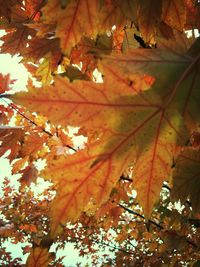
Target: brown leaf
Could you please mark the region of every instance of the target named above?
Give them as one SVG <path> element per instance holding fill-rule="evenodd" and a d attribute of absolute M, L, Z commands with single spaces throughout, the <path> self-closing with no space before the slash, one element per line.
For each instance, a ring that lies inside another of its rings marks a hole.
<path fill-rule="evenodd" d="M 23 127 L 1 127 L 0 130 L 0 141 L 2 141 L 0 148 L 0 156 L 3 156 L 6 151 L 11 150 L 10 154 L 7 156 L 10 161 L 11 161 L 17 157 L 21 148 L 21 143 L 24 137 L 24 132 L 22 128 Z"/>
<path fill-rule="evenodd" d="M 199 150 L 195 150 L 191 148 L 186 148 L 179 156 L 177 160 L 176 165 L 173 172 L 173 185 L 171 193 L 172 198 L 176 200 L 180 200 L 184 203 L 188 198 L 190 200 L 194 213 L 199 213 L 200 211 L 200 152 Z"/>
<path fill-rule="evenodd" d="M 31 166 L 28 166 L 24 169 L 19 172 L 22 173 L 22 176 L 20 180 L 21 180 L 21 184 L 22 188 L 26 186 L 29 186 L 33 181 L 33 184 L 36 180 L 38 176 L 37 173 L 38 175 L 38 170 L 33 165 L 29 165 Z"/>

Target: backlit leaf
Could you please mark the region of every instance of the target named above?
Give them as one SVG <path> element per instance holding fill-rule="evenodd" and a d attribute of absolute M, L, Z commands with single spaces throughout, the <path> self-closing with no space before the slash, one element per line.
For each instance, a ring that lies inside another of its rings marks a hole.
<path fill-rule="evenodd" d="M 193 58 L 177 54 L 169 50 L 143 50 L 139 49 L 129 55 L 118 58 L 112 57 L 102 60 L 105 79 L 105 84 L 94 84 L 87 82 L 79 82 L 72 84 L 60 78 L 56 78 L 55 88 L 59 88 L 59 93 L 55 94 L 52 88 L 48 87 L 27 93 L 20 93 L 12 97 L 16 103 L 24 105 L 32 111 L 40 112 L 47 117 L 54 123 L 63 125 L 84 126 L 88 129 L 96 129 L 99 133 L 99 139 L 94 146 L 94 150 L 88 157 L 84 154 L 83 166 L 79 164 L 85 171 L 79 171 L 78 182 L 87 188 L 86 177 L 94 176 L 94 185 L 98 175 L 96 171 L 95 177 L 92 170 L 98 168 L 98 172 L 107 174 L 117 180 L 115 169 L 123 171 L 129 161 L 135 162 L 134 177 L 134 186 L 138 192 L 138 198 L 144 210 L 145 216 L 149 219 L 153 207 L 158 199 L 163 181 L 170 177 L 172 161 L 176 145 L 184 145 L 188 139 L 181 115 L 192 114 L 194 107 L 196 115 L 199 108 L 195 101 L 199 97 L 198 88 L 198 82 L 199 76 L 196 72 L 198 62 L 197 58 Z M 141 82 L 141 94 L 135 95 L 137 91 L 133 90 L 135 81 L 138 87 L 138 77 L 143 77 L 146 81 L 146 73 L 156 78 L 155 82 L 148 84 L 154 89 L 142 93 L 145 82 Z M 117 68 L 123 69 L 132 80 L 131 87 L 129 82 L 118 77 L 116 73 Z M 89 194 L 85 198 L 87 203 L 90 199 Z M 118 158 L 123 162 L 119 168 Z M 59 162 L 59 168 L 66 169 L 61 167 L 63 163 Z M 73 169 L 76 164 L 73 158 Z M 58 175 L 57 179 L 61 179 L 62 175 Z M 74 177 L 74 172 L 68 168 Z M 113 178 L 109 178 L 114 185 Z M 108 162 L 110 167 L 105 167 Z M 133 75 L 137 72 L 139 76 Z M 84 190 L 80 192 L 85 195 Z M 108 188 L 109 193 L 112 187 Z M 159 64 L 159 72 L 157 70 Z M 161 90 L 164 86 L 165 90 Z"/>
<path fill-rule="evenodd" d="M 24 133 L 21 127 L 8 127 L 6 128 L 1 128 L 0 131 L 0 141 L 2 141 L 0 148 L 0 156 L 3 156 L 6 151 L 9 150 L 10 150 L 10 155 L 9 153 L 8 157 L 10 160 L 11 161 L 17 157 L 20 149 L 21 147 L 21 143 L 23 139 Z"/>
<path fill-rule="evenodd" d="M 106 30 L 111 30 L 113 26 L 118 27 L 116 28 L 121 28 L 127 23 L 131 21 L 135 23 L 136 24 L 137 23 L 138 15 L 138 11 L 139 7 L 138 2 L 137 0 L 126 0 L 122 1 L 118 0 L 107 0 L 109 1 L 104 1 L 104 5 L 100 7 L 99 22 L 99 31 Z"/>
<path fill-rule="evenodd" d="M 5 92 L 10 90 L 11 89 L 11 85 L 15 82 L 15 80 L 11 80 L 10 77 L 10 75 L 9 74 L 5 75 L 0 74 L 0 94 L 4 93 Z"/>
<path fill-rule="evenodd" d="M 162 0 L 163 4 L 162 17 L 163 21 L 171 27 L 176 29 L 182 32 L 186 21 L 186 8 L 184 2 L 184 0 Z"/>
<path fill-rule="evenodd" d="M 28 15 L 30 17 L 34 19 L 34 21 L 38 21 L 40 17 L 40 11 L 39 13 L 40 8 L 44 5 L 44 1 L 40 0 L 25 0 L 24 3 L 25 1 L 25 6 L 26 12 Z"/>
<path fill-rule="evenodd" d="M 25 168 L 25 169 L 20 171 L 21 174 L 22 172 L 22 176 L 20 180 L 21 180 L 21 186 L 22 188 L 26 186 L 28 186 L 33 182 L 35 182 L 38 176 L 37 177 L 38 172 L 35 166 L 34 166 L 30 164 L 30 165 Z"/>
<path fill-rule="evenodd" d="M 200 23 L 199 19 L 200 13 L 200 5 L 199 1 L 184 0 L 184 3 L 186 7 L 186 24 L 185 26 L 186 30 L 195 29 L 199 29 L 200 27 Z"/>
<path fill-rule="evenodd" d="M 200 28 L 200 3 L 196 0 L 97 0 L 93 1 L 77 0 L 9 0 L 4 2 L 0 0 L 0 7 L 1 52 L 20 56 L 21 63 L 26 66 L 31 76 L 24 91 L 19 93 L 9 91 L 11 82 L 8 75 L 0 75 L 0 89 L 2 105 L 0 105 L 0 156 L 9 158 L 12 176 L 4 179 L 6 172 L 2 172 L 2 189 L 0 193 L 1 232 L 0 263 L 6 266 L 68 266 L 59 255 L 59 250 L 67 247 L 65 242 L 72 242 L 81 255 L 88 255 L 91 260 L 91 266 L 162 266 L 173 266 L 177 265 L 190 266 L 199 260 L 199 245 L 200 241 L 199 224 L 199 184 L 200 104 L 200 40 L 197 36 Z M 2 246 L 7 237 L 11 237 L 11 243 L 23 245 L 27 240 L 30 245 L 30 251 L 26 247 L 23 253 L 31 252 L 25 265 Z M 37 87 L 33 86 L 32 77 L 42 86 Z M 107 254 L 101 257 L 98 247 Z M 181 204 L 173 203 L 172 200 L 181 200 Z M 55 248 L 57 255 L 49 252 Z"/>
<path fill-rule="evenodd" d="M 60 51 L 59 46 L 59 42 L 57 38 L 51 39 L 39 38 L 34 39 L 29 41 L 29 45 L 21 54 L 23 57 L 23 61 L 28 60 L 26 61 L 31 61 L 35 63 L 38 63 L 40 59 L 44 57 L 51 52 L 53 56 L 54 55 L 56 54 Z"/>
<path fill-rule="evenodd" d="M 66 54 L 70 53 L 72 47 L 79 42 L 81 38 L 83 33 L 87 35 L 93 36 L 97 34 L 97 30 L 96 25 L 98 13 L 98 0 L 90 1 L 86 0 L 82 0 L 78 1 L 78 0 L 69 1 L 66 8 L 63 9 L 60 4 L 60 0 L 55 0 L 48 3 L 43 9 L 43 13 L 44 19 L 48 22 L 56 22 L 58 23 L 56 32 L 56 36 L 60 38 L 61 47 L 62 51 Z M 86 16 L 82 16 L 83 13 Z"/>
<path fill-rule="evenodd" d="M 31 249 L 31 252 L 27 260 L 27 267 L 48 267 L 50 262 L 51 262 L 50 253 L 49 254 L 48 249 L 44 248 L 36 247 Z"/>
<path fill-rule="evenodd" d="M 123 172 L 125 162 L 120 163 L 120 162 L 116 155 L 101 155 L 106 158 L 92 167 L 96 155 L 91 154 L 87 151 L 81 151 L 73 155 L 66 157 L 62 156 L 51 158 L 53 157 L 48 157 L 48 168 L 42 172 L 42 175 L 53 181 L 59 190 L 55 199 L 53 202 L 50 213 L 52 217 L 52 236 L 56 236 L 60 229 L 62 224 L 66 221 L 71 221 L 75 222 L 79 217 L 82 211 L 84 211 L 87 205 L 91 202 L 95 209 L 105 202 L 109 196 L 111 189 L 118 179 L 118 173 Z"/>
<path fill-rule="evenodd" d="M 142 0 L 141 2 L 140 0 L 139 19 L 139 26 L 142 36 L 144 39 L 146 43 L 148 43 L 152 41 L 154 41 L 156 34 L 157 27 L 160 22 L 161 14 L 162 3 L 161 1 L 151 0 L 152 1 L 146 0 Z"/>
<path fill-rule="evenodd" d="M 21 25 L 20 25 L 15 28 L 11 29 L 7 34 L 0 38 L 4 42 L 2 46 L 1 47 L 1 53 L 8 53 L 12 55 L 23 52 L 28 42 L 28 36 L 34 32 L 33 30 L 28 28 L 28 27 Z"/>

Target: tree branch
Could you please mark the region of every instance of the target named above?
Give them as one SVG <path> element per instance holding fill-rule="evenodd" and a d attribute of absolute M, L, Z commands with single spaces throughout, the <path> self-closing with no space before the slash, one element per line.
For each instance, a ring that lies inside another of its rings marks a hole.
<path fill-rule="evenodd" d="M 126 177 L 123 175 L 121 175 L 120 178 L 120 180 L 131 182 L 133 182 L 133 179 Z"/>
<path fill-rule="evenodd" d="M 132 214 L 137 216 L 138 217 L 143 218 L 141 219 L 145 220 L 145 217 L 142 215 L 126 207 L 121 204 L 119 204 L 119 206 L 128 212 Z M 148 222 L 156 226 L 161 229 L 164 229 L 164 227 L 154 221 L 150 220 Z"/>
<path fill-rule="evenodd" d="M 136 212 L 135 212 L 132 210 L 126 207 L 121 204 L 119 204 L 119 206 L 128 212 L 141 218 L 145 220 L 145 217 L 142 215 Z M 160 229 L 165 230 L 165 228 L 159 224 L 154 221 L 150 220 L 148 222 L 154 225 Z M 195 248 L 198 248 L 198 246 L 192 241 L 186 238 L 186 242 L 191 245 Z"/>
<path fill-rule="evenodd" d="M 42 127 L 38 125 L 34 121 L 29 118 L 24 114 L 21 111 L 20 112 L 18 108 L 7 102 L 4 98 L 6 95 L 0 95 L 0 99 L 4 101 L 8 106 L 17 112 L 17 114 L 21 115 L 21 116 L 31 124 L 41 129 L 41 131 L 42 131 L 51 137 L 53 136 L 53 134 Z M 66 147 L 67 147 L 75 152 L 77 152 L 77 150 L 71 146 L 70 145 L 66 145 Z"/>

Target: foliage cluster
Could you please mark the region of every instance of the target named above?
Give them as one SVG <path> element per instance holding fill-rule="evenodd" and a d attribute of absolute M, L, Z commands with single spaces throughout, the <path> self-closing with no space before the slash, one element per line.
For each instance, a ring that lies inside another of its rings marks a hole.
<path fill-rule="evenodd" d="M 30 267 L 63 266 L 62 259 L 51 252 L 52 244 L 57 244 L 57 248 L 63 248 L 66 242 L 73 242 L 82 255 L 91 255 L 93 266 L 200 266 L 199 246 L 200 242 L 200 99 L 200 39 L 195 36 L 195 31 L 200 31 L 200 2 L 195 0 L 40 0 L 1 0 L 0 19 L 0 28 L 5 30 L 1 52 L 20 56 L 30 75 L 26 91 L 16 92 L 11 91 L 13 82 L 8 75 L 0 75 L 0 123 L 0 156 L 6 155 L 10 163 L 13 174 L 20 174 L 18 190 L 11 187 L 9 178 L 4 180 L 3 195 L 0 201 L 1 214 L 0 233 L 2 242 L 10 236 L 15 243 L 28 241 L 33 245 L 24 247 L 24 254 L 29 253 L 26 266 Z M 38 176 L 52 183 L 41 195 L 36 195 L 30 185 L 37 182 Z M 23 266 L 19 259 L 13 259 L 1 244 L 2 263 L 6 266 Z M 78 127 L 78 135 L 88 138 L 83 147 L 79 148 L 70 136 L 69 127 Z M 105 255 L 102 260 L 98 258 L 98 246 L 107 247 L 112 254 Z M 46 166 L 40 171 L 38 167 L 42 158 Z M 41 85 L 35 87 L 33 77 Z M 187 30 L 193 34 L 188 39 Z"/>

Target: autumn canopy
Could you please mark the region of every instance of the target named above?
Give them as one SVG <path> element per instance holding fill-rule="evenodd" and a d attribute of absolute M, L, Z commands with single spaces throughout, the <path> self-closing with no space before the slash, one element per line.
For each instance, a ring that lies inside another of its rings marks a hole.
<path fill-rule="evenodd" d="M 13 174 L 20 174 L 18 192 L 10 186 L 9 179 L 5 178 L 3 190 L 4 196 L 0 201 L 0 211 L 3 217 L 0 228 L 0 233 L 2 240 L 12 236 L 16 243 L 27 241 L 32 245 L 24 248 L 24 253 L 30 253 L 25 266 L 64 266 L 61 259 L 55 258 L 55 254 L 49 252 L 53 243 L 63 245 L 65 241 L 79 243 L 80 255 L 87 253 L 92 255 L 96 253 L 94 245 L 106 246 L 115 254 L 114 258 L 108 258 L 98 266 L 187 266 L 199 266 L 200 220 L 200 40 L 197 36 L 200 29 L 200 2 L 195 0 L 41 0 L 9 0 L 0 2 L 0 29 L 6 31 L 2 39 L 1 54 L 19 55 L 30 76 L 26 89 L 16 93 L 12 90 L 13 82 L 9 76 L 0 74 L 0 144 L 0 155 L 8 158 Z M 31 183 L 37 183 L 38 176 L 51 183 L 39 199 L 32 190 Z M 70 129 L 74 129 L 84 142 L 77 144 L 71 136 Z M 14 260 L 2 249 L 8 262 Z M 93 266 L 97 266 L 98 259 L 93 256 Z M 113 234 L 111 243 L 108 236 L 110 228 Z M 37 167 L 42 159 L 45 168 Z"/>

